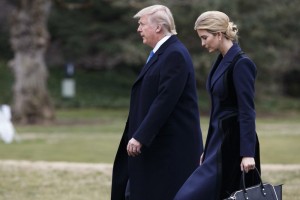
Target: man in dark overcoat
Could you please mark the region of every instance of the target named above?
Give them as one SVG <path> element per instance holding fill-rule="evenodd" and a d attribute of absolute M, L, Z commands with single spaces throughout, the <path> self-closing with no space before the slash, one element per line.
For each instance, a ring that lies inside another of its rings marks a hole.
<path fill-rule="evenodd" d="M 111 198 L 113 200 L 172 200 L 181 186 L 199 164 L 201 154 L 203 150 L 195 78 L 193 65 L 188 51 L 176 36 L 176 32 L 174 20 L 170 11 L 167 7 L 160 5 L 155 5 L 142 9 L 133 17 L 139 19 L 139 25 L 137 30 L 143 40 L 143 43 L 153 48 L 147 62 L 140 73 L 132 87 L 129 114 L 125 129 L 114 161 L 113 172 Z"/>

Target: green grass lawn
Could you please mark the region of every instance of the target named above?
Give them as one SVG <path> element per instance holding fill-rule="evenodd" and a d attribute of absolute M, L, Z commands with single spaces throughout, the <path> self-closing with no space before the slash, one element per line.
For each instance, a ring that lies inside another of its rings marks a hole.
<path fill-rule="evenodd" d="M 58 161 L 83 162 L 100 163 L 112 163 L 121 136 L 124 128 L 127 116 L 127 109 L 86 109 L 76 110 L 58 110 L 56 122 L 50 125 L 15 125 L 20 141 L 8 145 L 0 142 L 0 159 L 8 159 Z M 292 115 L 286 115 L 281 118 L 275 117 L 262 117 L 257 119 L 257 130 L 260 141 L 262 163 L 300 163 L 300 158 L 298 154 L 300 147 L 299 143 L 300 139 L 300 117 L 297 113 Z M 201 117 L 201 125 L 204 141 L 206 136 L 208 120 L 208 117 Z"/>
<path fill-rule="evenodd" d="M 32 168 L 16 166 L 12 167 L 2 166 L 0 164 L 0 174 L 1 178 L 0 185 L 0 199 L 7 200 L 53 200 L 57 199 L 62 200 L 110 200 L 111 175 L 95 170 L 74 170 L 50 169 L 52 168 L 44 169 Z M 300 193 L 299 189 L 300 183 L 300 169 L 295 170 L 263 170 L 263 178 L 264 182 L 269 182 L 275 184 L 284 183 L 283 188 L 283 199 L 288 200 L 299 200 Z"/>
<path fill-rule="evenodd" d="M 15 125 L 20 140 L 11 144 L 5 144 L 0 141 L 0 160 L 59 161 L 86 163 L 112 163 L 124 128 L 127 116 L 127 109 L 72 109 L 68 110 L 57 110 L 57 120 L 52 124 L 44 125 Z M 0 165 L 0 199 L 19 200 L 51 199 L 68 200 L 86 199 L 90 200 L 97 199 L 105 200 L 109 199 L 111 178 L 110 174 L 105 174 L 98 171 L 89 170 L 78 173 L 78 172 L 66 170 L 47 170 L 26 169 L 18 167 L 8 168 Z M 300 157 L 297 152 L 300 152 L 300 113 L 291 113 L 279 116 L 267 116 L 258 114 L 257 123 L 257 131 L 259 136 L 261 147 L 261 160 L 262 164 L 300 164 Z M 284 183 L 284 199 L 293 200 L 299 199 L 300 193 L 297 188 L 300 188 L 300 170 L 288 171 L 268 171 L 263 174 L 265 180 L 269 180 L 273 183 Z M 201 117 L 201 124 L 204 138 L 205 140 L 207 130 L 208 116 Z"/>
<path fill-rule="evenodd" d="M 57 119 L 55 123 L 50 125 L 18 125 L 15 127 L 19 137 L 19 141 L 8 145 L 0 142 L 0 159 L 42 160 L 49 161 L 67 161 L 76 162 L 109 163 L 113 161 L 114 155 L 120 139 L 127 117 L 127 111 L 120 109 L 116 110 L 98 109 L 86 109 L 82 110 L 65 110 L 57 112 Z"/>
<path fill-rule="evenodd" d="M 109 200 L 110 191 L 111 177 L 96 170 L 76 170 L 78 171 L 70 170 L 40 169 L 35 169 L 15 167 L 6 167 L 0 165 L 0 174 L 1 178 L 0 185 L 0 199 L 3 200 L 100 200 Z"/>

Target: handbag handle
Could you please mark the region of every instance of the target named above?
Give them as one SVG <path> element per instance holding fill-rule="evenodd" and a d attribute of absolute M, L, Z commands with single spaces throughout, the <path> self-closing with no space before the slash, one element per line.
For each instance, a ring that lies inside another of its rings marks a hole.
<path fill-rule="evenodd" d="M 255 166 L 255 170 L 258 176 L 260 183 L 261 193 L 262 191 L 263 196 L 266 196 L 267 195 L 265 191 L 265 188 L 262 181 L 261 176 L 257 168 Z M 248 200 L 249 198 L 246 190 L 245 177 L 245 172 L 243 169 L 242 175 L 243 191 L 245 199 Z"/>

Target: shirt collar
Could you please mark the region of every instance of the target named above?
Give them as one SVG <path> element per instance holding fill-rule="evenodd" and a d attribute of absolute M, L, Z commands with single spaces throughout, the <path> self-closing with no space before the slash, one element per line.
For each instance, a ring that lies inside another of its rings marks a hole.
<path fill-rule="evenodd" d="M 167 41 L 171 36 L 172 35 L 167 35 L 161 39 L 156 45 L 152 51 L 155 53 L 160 47 L 163 43 Z"/>

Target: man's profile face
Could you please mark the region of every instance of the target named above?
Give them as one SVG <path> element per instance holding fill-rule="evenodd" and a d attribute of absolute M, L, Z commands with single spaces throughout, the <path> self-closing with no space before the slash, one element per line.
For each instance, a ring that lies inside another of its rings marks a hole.
<path fill-rule="evenodd" d="M 149 20 L 150 15 L 145 15 L 141 17 L 138 22 L 139 25 L 137 31 L 139 33 L 143 40 L 143 43 L 150 46 L 150 47 L 154 48 L 157 42 L 158 42 L 157 38 L 157 34 L 156 29 L 157 31 L 157 25 L 156 25 Z"/>

